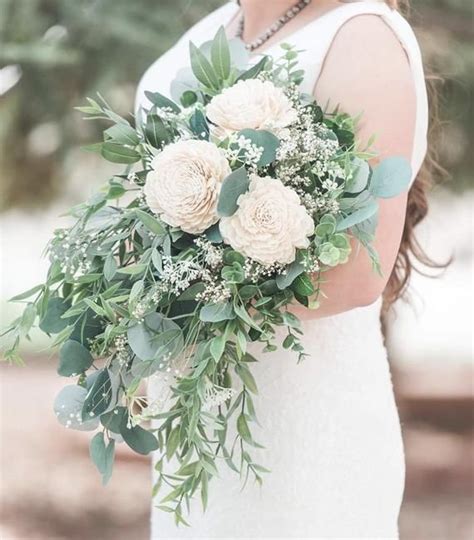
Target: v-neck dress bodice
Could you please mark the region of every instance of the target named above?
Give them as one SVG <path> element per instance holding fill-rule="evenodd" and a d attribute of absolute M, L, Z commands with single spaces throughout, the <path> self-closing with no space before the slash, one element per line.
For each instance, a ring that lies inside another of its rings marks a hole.
<path fill-rule="evenodd" d="M 303 321 L 303 343 L 309 356 L 298 366 L 292 355 L 282 349 L 272 353 L 264 353 L 255 346 L 251 351 L 260 361 L 252 367 L 260 390 L 255 403 L 261 427 L 256 430 L 256 439 L 266 447 L 254 450 L 257 462 L 266 465 L 272 472 L 265 475 L 263 486 L 249 485 L 242 491 L 238 475 L 221 466 L 221 476 L 210 483 L 208 511 L 203 514 L 197 499 L 189 518 L 191 528 L 176 527 L 172 515 L 152 508 L 152 539 L 186 538 L 191 539 L 295 538 L 398 539 L 397 523 L 404 487 L 404 457 L 400 426 L 379 319 L 381 299 L 374 304 L 325 319 Z M 413 176 L 418 172 L 426 152 L 428 109 L 421 56 L 414 33 L 402 16 L 379 1 L 362 1 L 343 4 L 283 39 L 301 49 L 300 62 L 306 73 L 302 91 L 312 93 L 328 51 L 339 29 L 351 18 L 364 14 L 373 14 L 381 17 L 392 29 L 404 47 L 411 66 L 416 89 L 417 113 L 412 160 Z M 147 89 L 170 95 L 170 84 L 179 69 L 189 65 L 188 49 L 190 40 L 199 45 L 213 37 L 219 26 L 228 24 L 237 12 L 238 6 L 229 2 L 199 22 L 147 70 L 140 83 L 137 94 L 137 108 L 150 106 L 144 93 Z M 149 391 L 151 398 L 159 398 L 163 390 L 161 381 L 150 381 Z M 263 51 L 272 54 L 278 51 L 276 44 Z"/>
<path fill-rule="evenodd" d="M 338 32 L 345 23 L 357 16 L 370 14 L 380 16 L 396 35 L 405 51 L 411 67 L 416 96 L 416 119 L 412 158 L 413 181 L 421 166 L 427 152 L 427 138 L 429 118 L 428 101 L 422 57 L 416 37 L 410 25 L 397 11 L 390 8 L 385 2 L 376 0 L 354 1 L 342 4 L 303 26 L 281 41 L 276 42 L 253 56 L 255 62 L 264 54 L 279 54 L 280 42 L 289 42 L 300 50 L 298 60 L 301 67 L 305 72 L 305 78 L 301 87 L 303 92 L 312 94 L 322 69 L 325 58 Z M 150 105 L 143 92 L 152 88 L 166 95 L 170 94 L 170 84 L 179 69 L 189 65 L 189 42 L 193 41 L 197 46 L 210 40 L 220 26 L 226 27 L 237 14 L 239 9 L 236 3 L 228 2 L 202 20 L 182 36 L 180 40 L 150 67 L 140 81 L 137 93 L 136 104 L 146 106 Z"/>

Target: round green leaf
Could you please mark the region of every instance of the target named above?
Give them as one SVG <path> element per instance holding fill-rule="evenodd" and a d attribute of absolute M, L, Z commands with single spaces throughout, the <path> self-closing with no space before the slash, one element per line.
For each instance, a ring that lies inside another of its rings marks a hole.
<path fill-rule="evenodd" d="M 125 415 L 122 419 L 122 424 L 120 429 L 120 433 L 127 445 L 139 454 L 146 455 L 158 449 L 158 442 L 155 436 L 150 432 L 139 426 L 128 427 L 128 415 Z"/>
<path fill-rule="evenodd" d="M 110 441 L 106 447 L 105 442 L 104 435 L 101 431 L 93 437 L 90 443 L 90 456 L 92 461 L 96 466 L 103 478 L 103 484 L 105 485 L 111 477 L 115 452 L 115 441 Z"/>
<path fill-rule="evenodd" d="M 82 315 L 75 324 L 74 328 L 70 336 L 70 339 L 78 342 L 86 346 L 87 346 L 89 340 L 93 338 L 102 332 L 104 328 L 104 326 L 99 317 L 90 309 L 88 309 L 83 316 Z"/>
<path fill-rule="evenodd" d="M 150 376 L 157 371 L 163 371 L 167 369 L 171 359 L 175 358 L 183 349 L 184 345 L 183 335 L 180 328 L 163 331 L 155 336 L 154 343 L 156 348 L 155 358 L 148 360 L 142 360 L 138 358 L 134 360 L 131 371 L 134 377 L 145 378 Z"/>
<path fill-rule="evenodd" d="M 362 191 L 366 188 L 369 179 L 370 173 L 370 169 L 369 165 L 366 161 L 359 158 L 355 157 L 353 161 L 353 175 L 350 181 L 345 185 L 345 191 L 351 193 L 358 193 Z"/>
<path fill-rule="evenodd" d="M 235 262 L 240 263 L 238 264 L 243 265 L 245 262 L 245 257 L 241 254 L 238 252 L 231 249 L 226 249 L 224 252 L 223 259 L 225 263 L 226 264 L 231 265 Z"/>
<path fill-rule="evenodd" d="M 324 264 L 328 266 L 335 266 L 338 264 L 339 260 L 341 254 L 339 249 L 328 242 L 322 246 L 321 245 L 321 250 L 319 256 L 319 260 Z"/>
<path fill-rule="evenodd" d="M 330 242 L 333 246 L 338 248 L 341 249 L 350 249 L 350 245 L 349 238 L 346 234 L 338 233 L 331 237 Z"/>
<path fill-rule="evenodd" d="M 123 420 L 128 414 L 127 408 L 122 406 L 117 406 L 110 411 L 101 415 L 100 420 L 101 424 L 107 429 L 113 433 L 120 434 Z"/>
<path fill-rule="evenodd" d="M 61 390 L 54 401 L 54 411 L 59 422 L 65 427 L 81 431 L 87 431 L 96 430 L 100 419 L 95 418 L 85 421 L 82 420 L 82 409 L 87 394 L 87 390 L 81 386 L 75 385 L 68 385 Z"/>
<path fill-rule="evenodd" d="M 186 90 L 182 95 L 180 100 L 183 107 L 189 107 L 193 105 L 197 102 L 198 98 L 195 92 L 194 92 L 190 90 Z"/>
<path fill-rule="evenodd" d="M 276 277 L 276 283 L 279 289 L 283 290 L 289 287 L 294 281 L 298 276 L 304 272 L 304 266 L 300 263 L 296 261 L 287 266 L 285 273 L 281 274 Z"/>
<path fill-rule="evenodd" d="M 219 197 L 217 211 L 220 216 L 229 217 L 235 213 L 238 207 L 238 203 L 237 202 L 239 197 L 248 190 L 249 180 L 245 167 L 241 167 L 232 173 L 223 181 Z"/>
<path fill-rule="evenodd" d="M 369 186 L 369 190 L 375 197 L 386 198 L 394 197 L 407 190 L 410 184 L 412 176 L 411 164 L 403 157 L 394 156 L 384 159 L 379 165 L 374 168 Z"/>
<path fill-rule="evenodd" d="M 206 322 L 219 322 L 227 320 L 235 319 L 235 314 L 232 305 L 228 302 L 224 303 L 220 303 L 210 304 L 202 307 L 200 311 L 200 317 L 201 321 Z"/>
<path fill-rule="evenodd" d="M 127 333 L 129 345 L 136 356 L 141 360 L 154 360 L 161 354 L 166 354 L 171 351 L 170 347 L 173 347 L 172 352 L 183 347 L 183 338 L 179 326 L 159 313 L 152 313 L 147 315 L 144 321 L 129 328 Z M 161 336 L 159 335 L 169 331 L 174 331 L 172 340 L 168 334 Z"/>
<path fill-rule="evenodd" d="M 62 318 L 62 315 L 71 307 L 71 303 L 63 298 L 59 297 L 53 297 L 48 302 L 46 312 L 40 322 L 39 327 L 43 332 L 50 334 L 57 334 L 67 327 L 71 323 L 71 319 L 67 318 Z"/>
<path fill-rule="evenodd" d="M 275 161 L 277 151 L 280 145 L 280 140 L 271 132 L 263 130 L 244 129 L 238 134 L 252 141 L 252 143 L 258 147 L 263 148 L 263 153 L 257 165 L 261 167 L 268 165 L 274 161 Z"/>
<path fill-rule="evenodd" d="M 243 300 L 248 300 L 254 297 L 258 294 L 259 288 L 255 285 L 244 285 L 243 287 L 239 289 L 239 295 L 242 299 Z"/>
<path fill-rule="evenodd" d="M 89 369 L 93 362 L 93 358 L 89 350 L 75 340 L 68 340 L 62 346 L 59 353 L 59 359 L 58 374 L 66 377 L 78 375 Z"/>

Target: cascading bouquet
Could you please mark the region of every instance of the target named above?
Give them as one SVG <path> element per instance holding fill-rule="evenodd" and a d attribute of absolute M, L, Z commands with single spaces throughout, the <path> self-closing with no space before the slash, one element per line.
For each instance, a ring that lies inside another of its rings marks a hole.
<path fill-rule="evenodd" d="M 159 506 L 184 524 L 183 511 L 199 492 L 206 507 L 209 481 L 217 474 L 218 462 L 260 482 L 266 469 L 252 458 L 252 448 L 259 447 L 251 432 L 256 413 L 252 396 L 258 392 L 251 365 L 258 360 L 247 351 L 250 342 L 260 342 L 266 352 L 276 350 L 276 328 L 283 327 L 287 335 L 281 346 L 304 358 L 299 321 L 289 308 L 295 302 L 314 309 L 319 305 L 322 276 L 329 269 L 348 261 L 353 239 L 367 249 L 376 271 L 380 270 L 373 245 L 379 197 L 393 197 L 406 188 L 411 177 L 409 164 L 400 157 L 388 158 L 372 169 L 367 162 L 374 154 L 355 145 L 355 120 L 342 112 L 324 113 L 313 98 L 298 91 L 304 73 L 298 69 L 297 51 L 285 44 L 280 59 L 265 56 L 241 69 L 244 47 L 238 39 L 228 42 L 221 28 L 212 42 L 199 47 L 190 44 L 192 70 L 183 70 L 174 85 L 175 101 L 155 92 L 146 93 L 152 107 L 139 112 L 134 128 L 130 122 L 114 113 L 102 98 L 79 109 L 90 118 L 112 121 L 102 142 L 92 147 L 110 162 L 128 165 L 126 173 L 113 176 L 99 193 L 70 212 L 75 221 L 72 226 L 56 231 L 47 249 L 51 263 L 46 282 L 11 300 L 27 302 L 23 315 L 6 330 L 13 342 L 5 353 L 8 360 L 19 361 L 18 346 L 38 320 L 41 331 L 54 336 L 53 347 L 59 347 L 59 375 L 76 380 L 58 394 L 54 407 L 60 423 L 73 429 L 97 431 L 91 441 L 90 454 L 106 483 L 112 472 L 115 444 L 123 441 L 140 455 L 157 451 L 158 482 L 153 495 L 166 491 Z M 153 399 L 143 396 L 142 382 L 152 377 L 168 380 L 167 391 Z"/>

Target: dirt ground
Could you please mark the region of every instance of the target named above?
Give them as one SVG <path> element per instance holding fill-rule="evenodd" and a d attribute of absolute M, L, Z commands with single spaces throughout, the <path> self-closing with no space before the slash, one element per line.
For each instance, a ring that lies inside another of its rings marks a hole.
<path fill-rule="evenodd" d="M 90 435 L 66 430 L 58 425 L 51 409 L 54 396 L 63 384 L 48 361 L 37 360 L 27 368 L 2 367 L 0 371 L 2 378 L 1 486 L 0 535 L 1 540 L 144 540 L 148 538 L 150 484 L 148 460 L 129 453 L 121 446 L 112 482 L 104 490 L 88 456 L 88 442 Z M 447 432 L 414 418 L 403 403 L 401 407 L 407 456 L 407 490 L 400 523 L 402 540 L 472 540 L 474 536 L 473 511 L 474 507 L 472 451 L 474 447 L 471 431 Z"/>

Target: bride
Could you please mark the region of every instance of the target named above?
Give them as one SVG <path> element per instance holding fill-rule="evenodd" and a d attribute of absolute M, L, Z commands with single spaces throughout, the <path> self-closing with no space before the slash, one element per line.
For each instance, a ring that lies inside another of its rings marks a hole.
<path fill-rule="evenodd" d="M 257 437 L 265 446 L 256 456 L 271 469 L 262 486 L 247 486 L 243 492 L 236 474 L 226 470 L 213 483 L 207 512 L 203 515 L 197 508 L 190 517 L 191 528 L 175 527 L 172 516 L 154 508 L 152 516 L 152 538 L 359 538 L 398 538 L 397 522 L 404 489 L 404 457 L 400 426 L 380 323 L 381 308 L 389 306 L 403 291 L 410 269 L 409 255 L 414 245 L 413 228 L 426 212 L 425 184 L 419 174 L 427 148 L 428 106 L 421 55 L 411 28 L 396 10 L 396 0 L 341 3 L 336 0 L 241 0 L 240 4 L 227 3 L 194 26 L 172 49 L 151 66 L 141 81 L 137 96 L 137 106 L 149 106 L 143 91 L 148 90 L 169 94 L 169 87 L 178 69 L 187 64 L 189 40 L 198 45 L 210 39 L 222 24 L 230 37 L 241 37 L 255 58 L 265 52 L 277 54 L 281 42 L 291 43 L 301 50 L 300 61 L 306 73 L 301 90 L 313 94 L 321 105 L 332 110 L 336 105 L 351 115 L 363 114 L 358 135 L 361 142 L 376 134 L 375 146 L 380 156 L 402 155 L 412 161 L 413 183 L 409 193 L 380 202 L 381 208 L 376 243 L 383 269 L 383 278 L 373 272 L 366 252 L 355 250 L 349 263 L 327 273 L 323 291 L 327 297 L 317 312 L 294 307 L 303 324 L 303 343 L 309 356 L 299 366 L 282 350 L 268 354 L 254 351 L 262 361 L 253 369 L 261 392 L 256 402 L 262 428 Z M 151 386 L 152 397 L 160 390 Z"/>

